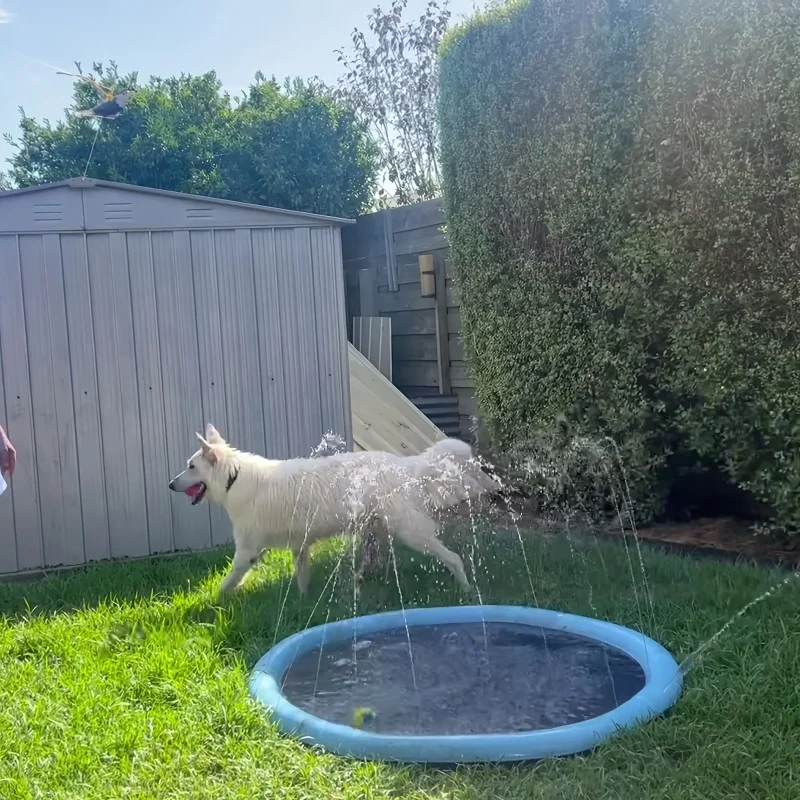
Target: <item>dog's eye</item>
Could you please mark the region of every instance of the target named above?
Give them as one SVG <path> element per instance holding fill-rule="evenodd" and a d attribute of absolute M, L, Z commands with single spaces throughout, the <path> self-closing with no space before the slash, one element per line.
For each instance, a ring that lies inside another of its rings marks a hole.
<path fill-rule="evenodd" d="M 193 463 L 189 465 L 189 469 L 192 470 L 196 469 L 195 468 L 195 466 Z"/>

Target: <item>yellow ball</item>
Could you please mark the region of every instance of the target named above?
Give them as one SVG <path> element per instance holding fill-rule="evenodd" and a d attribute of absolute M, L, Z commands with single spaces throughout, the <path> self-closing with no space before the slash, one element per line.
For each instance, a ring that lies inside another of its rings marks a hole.
<path fill-rule="evenodd" d="M 353 713 L 353 726 L 357 728 L 361 729 L 366 721 L 372 721 L 377 717 L 376 712 L 370 708 L 366 707 L 358 707 Z"/>

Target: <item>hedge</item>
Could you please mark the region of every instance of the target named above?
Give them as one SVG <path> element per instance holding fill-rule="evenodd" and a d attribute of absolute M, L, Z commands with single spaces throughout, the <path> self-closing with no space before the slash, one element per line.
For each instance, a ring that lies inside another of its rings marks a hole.
<path fill-rule="evenodd" d="M 512 3 L 475 17 L 451 33 L 441 50 L 440 116 L 447 226 L 461 306 L 462 335 L 482 412 L 497 444 L 508 449 L 563 417 L 577 434 L 617 441 L 641 516 L 658 516 L 676 479 L 690 470 L 716 468 L 770 507 L 785 526 L 800 528 L 800 174 L 800 7 L 792 0 L 532 0 Z"/>

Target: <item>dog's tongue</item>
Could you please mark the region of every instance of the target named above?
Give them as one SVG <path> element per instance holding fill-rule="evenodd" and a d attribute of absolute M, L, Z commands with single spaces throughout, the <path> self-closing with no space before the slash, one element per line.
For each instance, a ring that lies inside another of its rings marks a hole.
<path fill-rule="evenodd" d="M 185 494 L 194 499 L 199 495 L 200 495 L 204 488 L 202 483 L 197 483 L 192 485 L 185 490 Z"/>

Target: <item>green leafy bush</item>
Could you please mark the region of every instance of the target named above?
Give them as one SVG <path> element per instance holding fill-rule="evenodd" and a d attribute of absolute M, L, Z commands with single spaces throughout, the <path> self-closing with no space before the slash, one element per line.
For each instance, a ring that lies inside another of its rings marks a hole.
<path fill-rule="evenodd" d="M 731 480 L 771 506 L 784 524 L 800 526 L 800 173 L 800 9 L 792 0 L 532 0 L 512 3 L 475 18 L 451 34 L 441 51 L 440 115 L 446 210 L 462 313 L 462 334 L 485 418 L 499 445 L 507 448 L 548 427 L 562 413 L 578 434 L 612 437 L 619 444 L 640 515 L 657 516 L 678 473 L 698 466 L 723 469 Z"/>
<path fill-rule="evenodd" d="M 93 151 L 96 124 L 68 115 L 66 120 L 53 125 L 22 116 L 20 137 L 10 161 L 10 176 L 20 187 L 83 175 L 86 168 L 90 177 L 350 218 L 370 208 L 377 175 L 377 150 L 355 113 L 336 101 L 325 87 L 297 80 L 283 87 L 259 74 L 244 96 L 236 101 L 222 91 L 215 73 L 153 80 L 139 87 L 136 75 L 120 76 L 113 65 L 110 70 L 94 65 L 100 80 L 115 91 L 134 86 L 139 91 L 117 120 L 102 123 Z M 74 107 L 89 108 L 97 101 L 92 89 L 80 81 L 75 88 Z"/>

